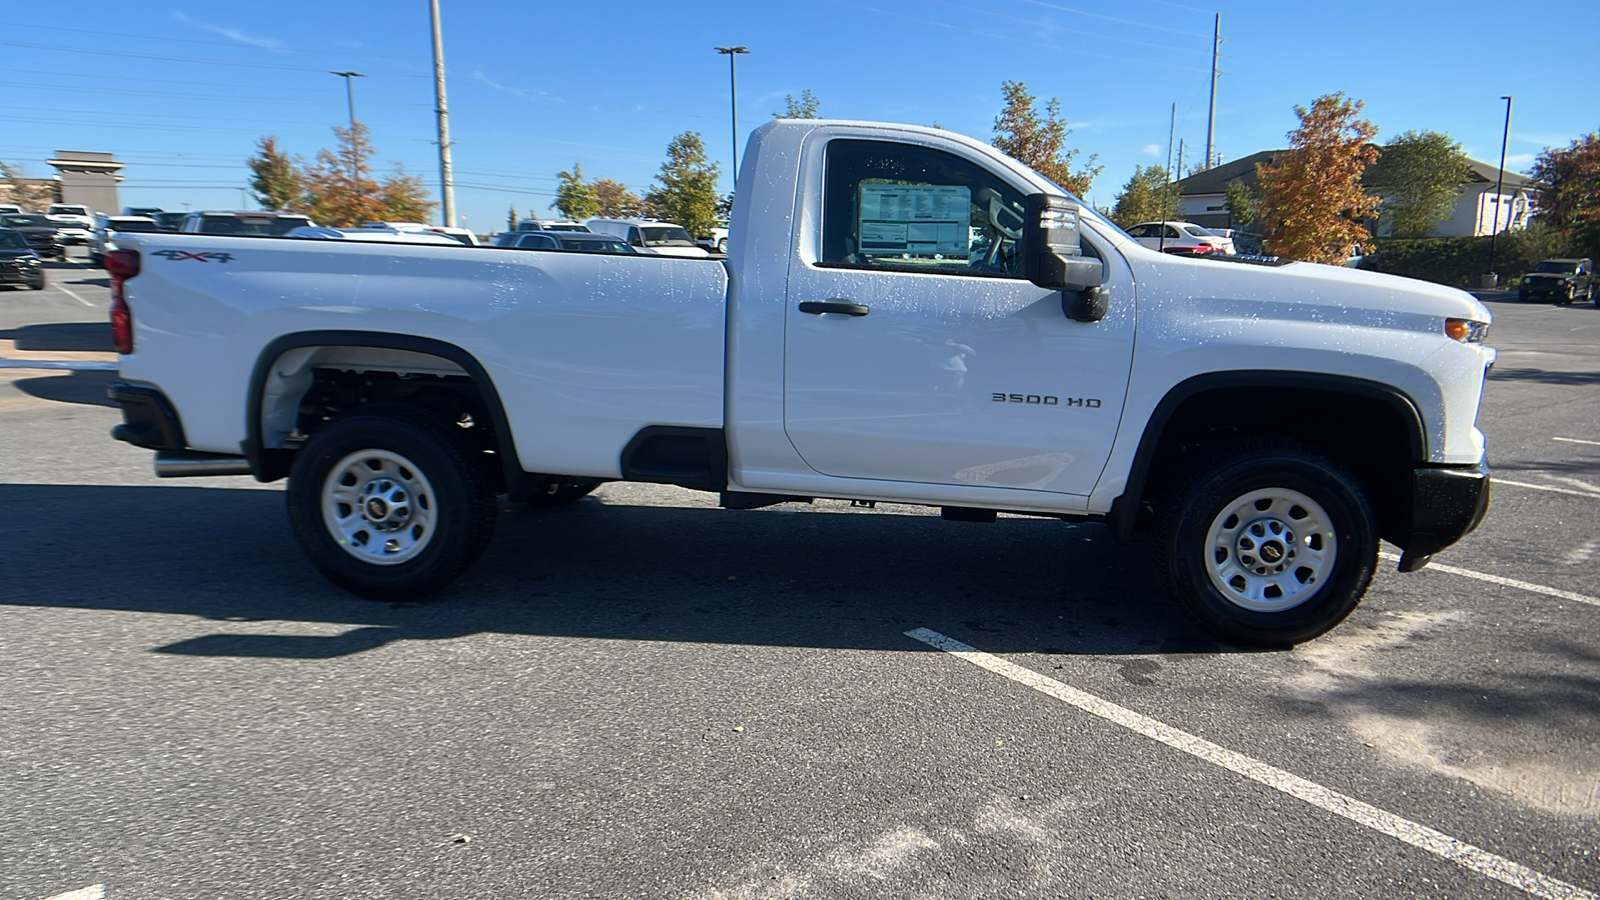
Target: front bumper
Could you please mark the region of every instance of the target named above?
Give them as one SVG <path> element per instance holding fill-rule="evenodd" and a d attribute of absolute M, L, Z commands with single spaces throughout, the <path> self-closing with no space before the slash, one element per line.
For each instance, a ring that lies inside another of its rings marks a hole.
<path fill-rule="evenodd" d="M 1428 467 L 1413 469 L 1411 522 L 1399 568 L 1401 572 L 1413 572 L 1425 567 L 1435 553 L 1453 544 L 1477 528 L 1486 516 L 1491 496 L 1490 470 L 1486 460 L 1474 466 Z"/>

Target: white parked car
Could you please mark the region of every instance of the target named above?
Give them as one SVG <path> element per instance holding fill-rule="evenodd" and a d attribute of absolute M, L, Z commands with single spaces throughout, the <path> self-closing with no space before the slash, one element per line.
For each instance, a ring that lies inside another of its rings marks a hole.
<path fill-rule="evenodd" d="M 146 216 L 124 215 L 122 216 L 102 216 L 97 219 L 95 228 L 91 233 L 87 244 L 88 258 L 91 265 L 99 266 L 103 264 L 104 254 L 110 250 L 116 249 L 115 237 L 118 232 L 157 232 L 161 230 L 153 218 Z"/>
<path fill-rule="evenodd" d="M 52 220 L 63 224 L 72 223 L 78 225 L 85 232 L 92 231 L 95 226 L 95 213 L 85 204 L 56 203 L 49 206 L 44 214 Z"/>
<path fill-rule="evenodd" d="M 1231 239 L 1217 235 L 1193 222 L 1142 222 L 1127 229 L 1128 234 L 1147 247 L 1167 252 L 1236 254 L 1235 247 Z"/>
<path fill-rule="evenodd" d="M 415 233 L 422 232 L 444 235 L 459 243 L 471 246 L 479 246 L 477 235 L 468 229 L 433 225 L 411 222 L 369 222 L 363 224 L 361 228 Z"/>
<path fill-rule="evenodd" d="M 686 229 L 673 223 L 647 219 L 623 219 L 593 218 L 584 222 L 589 230 L 596 233 L 610 234 L 624 240 L 640 254 L 692 258 L 705 258 L 709 256 L 706 250 L 698 245 Z"/>
<path fill-rule="evenodd" d="M 570 232 L 587 233 L 591 230 L 583 224 L 573 220 L 554 220 L 530 218 L 518 222 L 516 232 L 540 231 L 545 232 Z"/>
<path fill-rule="evenodd" d="M 729 232 L 726 227 L 713 227 L 707 237 L 700 239 L 698 243 L 707 249 L 720 254 L 727 254 L 727 241 Z"/>

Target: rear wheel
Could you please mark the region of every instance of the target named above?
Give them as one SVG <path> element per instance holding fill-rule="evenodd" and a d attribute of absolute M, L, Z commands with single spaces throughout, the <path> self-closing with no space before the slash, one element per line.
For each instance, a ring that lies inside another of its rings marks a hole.
<path fill-rule="evenodd" d="M 1162 513 L 1157 529 L 1163 583 L 1176 602 L 1214 635 L 1234 643 L 1285 647 L 1316 637 L 1340 623 L 1360 602 L 1375 571 L 1378 541 L 1375 517 L 1358 483 L 1336 463 L 1309 446 L 1282 439 L 1252 439 L 1221 447 L 1197 461 Z"/>
<path fill-rule="evenodd" d="M 351 411 L 317 431 L 296 456 L 287 492 L 288 513 L 296 538 L 319 571 L 338 586 L 368 599 L 396 601 L 420 599 L 445 587 L 463 573 L 484 551 L 493 533 L 497 513 L 496 496 L 481 456 L 452 426 L 415 407 L 377 406 Z"/>

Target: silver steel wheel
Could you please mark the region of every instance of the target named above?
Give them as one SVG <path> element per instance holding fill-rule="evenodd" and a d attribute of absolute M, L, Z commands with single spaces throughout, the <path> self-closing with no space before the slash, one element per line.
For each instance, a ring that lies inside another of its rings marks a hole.
<path fill-rule="evenodd" d="M 1249 492 L 1226 505 L 1211 523 L 1207 536 L 1207 572 L 1215 588 L 1234 605 L 1256 612 L 1281 612 L 1308 600 L 1332 574 L 1337 556 L 1337 540 L 1330 516 L 1323 507 L 1304 494 L 1280 487 Z"/>
<path fill-rule="evenodd" d="M 341 548 L 361 562 L 385 566 L 401 564 L 421 553 L 434 538 L 437 504 L 433 488 L 421 470 L 406 458 L 389 450 L 371 449 L 350 453 L 335 464 L 324 481 L 321 506 L 324 525 Z"/>

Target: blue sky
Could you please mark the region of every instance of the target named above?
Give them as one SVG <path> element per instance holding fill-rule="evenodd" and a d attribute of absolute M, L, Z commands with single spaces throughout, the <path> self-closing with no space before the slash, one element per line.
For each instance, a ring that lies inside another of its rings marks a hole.
<path fill-rule="evenodd" d="M 729 62 L 714 45 L 746 45 L 738 70 L 739 140 L 805 88 L 815 92 L 827 116 L 930 124 L 988 139 L 1001 103 L 1001 82 L 1020 79 L 1040 98 L 1059 97 L 1075 146 L 1105 165 L 1088 198 L 1107 206 L 1137 164 L 1165 163 L 1172 103 L 1188 162 L 1204 154 L 1213 14 L 1221 13 L 1222 41 L 1215 149 L 1227 160 L 1284 144 L 1295 106 L 1336 90 L 1362 100 L 1382 140 L 1409 129 L 1444 131 L 1475 158 L 1493 163 L 1499 155 L 1506 93 L 1515 96 L 1507 169 L 1524 170 L 1540 150 L 1600 128 L 1600 97 L 1592 74 L 1600 52 L 1600 2 L 1322 4 L 1143 0 L 864 0 L 532 3 L 441 0 L 458 210 L 479 233 L 503 228 L 508 208 L 545 213 L 559 172 L 579 162 L 587 178 L 608 177 L 647 191 L 673 135 L 696 130 L 730 186 Z M 356 117 L 370 128 L 380 170 L 398 163 L 438 190 L 427 0 L 185 0 L 74 0 L 72 4 L 10 3 L 0 13 L 0 158 L 40 177 L 56 149 L 110 151 L 126 164 L 122 203 L 171 209 L 240 208 L 255 142 L 265 134 L 306 158 L 335 143 L 331 127 L 347 120 L 345 84 L 331 70 L 354 70 Z"/>

